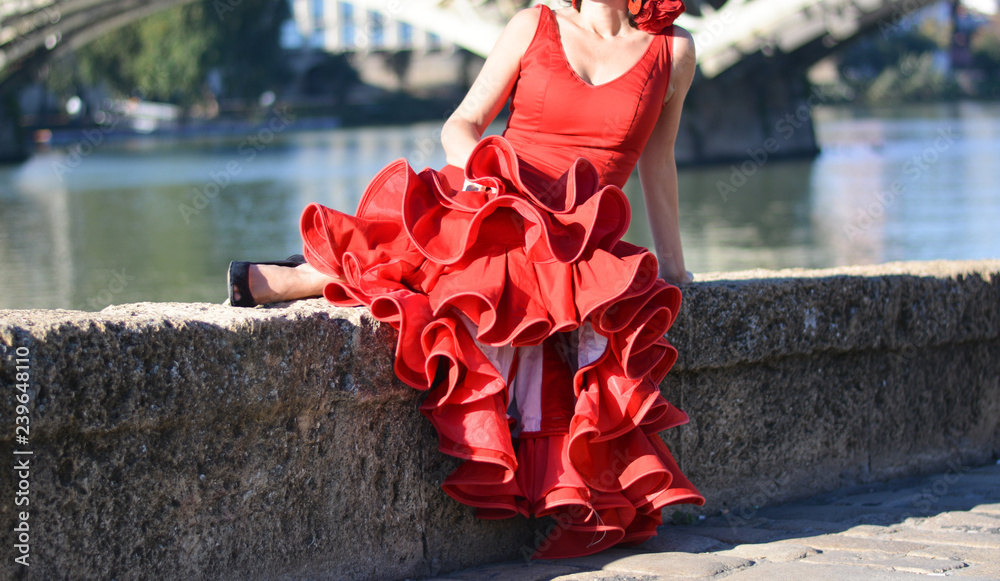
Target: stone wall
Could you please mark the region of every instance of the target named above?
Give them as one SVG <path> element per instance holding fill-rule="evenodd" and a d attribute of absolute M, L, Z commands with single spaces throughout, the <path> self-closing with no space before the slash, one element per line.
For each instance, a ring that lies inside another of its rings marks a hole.
<path fill-rule="evenodd" d="M 337 309 L 315 299 L 260 309 L 237 309 L 205 304 L 139 304 L 110 307 L 99 313 L 64 311 L 0 311 L 0 457 L 0 522 L 10 531 L 27 509 L 30 568 L 14 564 L 16 540 L 3 542 L 0 570 L 5 578 L 70 578 L 395 579 L 424 576 L 485 562 L 518 558 L 533 545 L 535 523 L 522 519 L 480 521 L 438 487 L 455 462 L 437 451 L 434 431 L 416 410 L 421 395 L 397 381 L 392 372 L 393 331 L 358 309 Z M 753 272 L 712 276 L 685 289 L 685 306 L 670 336 L 682 355 L 662 387 L 667 398 L 690 413 L 692 422 L 665 435 L 685 471 L 709 499 L 702 511 L 748 518 L 761 506 L 845 485 L 987 462 L 1000 452 L 1000 261 L 901 264 L 822 271 Z M 30 442 L 15 444 L 17 359 L 28 359 Z M 15 506 L 15 491 L 27 480 L 29 506 Z M 29 471 L 6 468 L 27 458 Z"/>

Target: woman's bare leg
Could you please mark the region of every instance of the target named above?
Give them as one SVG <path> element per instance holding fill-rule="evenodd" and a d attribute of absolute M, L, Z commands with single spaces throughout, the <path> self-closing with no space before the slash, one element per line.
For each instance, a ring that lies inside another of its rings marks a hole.
<path fill-rule="evenodd" d="M 324 287 L 337 279 L 319 272 L 307 263 L 294 267 L 260 264 L 250 264 L 248 277 L 250 292 L 257 304 L 264 304 L 313 297 L 322 296 Z"/>

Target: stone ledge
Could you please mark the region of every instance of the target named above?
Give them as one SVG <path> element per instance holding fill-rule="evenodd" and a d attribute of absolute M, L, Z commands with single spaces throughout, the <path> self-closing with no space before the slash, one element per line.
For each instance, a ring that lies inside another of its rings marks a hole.
<path fill-rule="evenodd" d="M 679 318 L 668 335 L 680 352 L 675 371 L 729 366 L 826 351 L 837 352 L 872 350 L 899 351 L 944 344 L 1000 338 L 1000 260 L 956 261 L 911 262 L 817 270 L 748 271 L 733 273 L 715 273 L 699 276 L 699 282 L 684 289 L 684 301 Z M 726 337 L 725 341 L 705 340 L 704 337 Z"/>
<path fill-rule="evenodd" d="M 356 403 L 402 399 L 416 400 L 416 392 L 400 382 L 393 373 L 392 349 L 396 334 L 389 326 L 382 326 L 363 309 L 336 308 L 322 300 L 308 300 L 267 308 L 237 309 L 215 304 L 143 303 L 107 307 L 99 313 L 59 310 L 0 311 L 0 351 L 8 346 L 25 346 L 32 350 L 33 379 L 39 387 L 36 412 L 58 430 L 83 433 L 155 426 L 168 417 L 194 421 L 215 415 L 220 405 L 263 409 L 277 405 L 287 407 L 315 398 L 352 400 Z M 313 388 L 310 393 L 292 386 Z"/>
<path fill-rule="evenodd" d="M 67 311 L 0 311 L 0 386 L 14 385 L 14 349 L 29 348 L 32 378 L 31 443 L 32 578 L 61 577 L 383 579 L 424 576 L 521 555 L 532 546 L 532 524 L 524 520 L 480 521 L 438 487 L 455 462 L 436 451 L 436 434 L 416 410 L 421 395 L 401 383 L 391 371 L 395 333 L 360 309 L 339 309 L 315 300 L 255 309 L 234 309 L 216 305 L 147 303 L 110 307 L 99 313 Z M 670 335 L 682 358 L 661 387 L 668 399 L 689 412 L 693 421 L 665 436 L 685 471 L 710 499 L 705 511 L 751 516 L 758 507 L 848 484 L 943 469 L 949 462 L 981 463 L 1000 453 L 1000 385 L 996 362 L 1000 347 L 1000 260 L 963 263 L 911 263 L 819 271 L 760 272 L 713 275 L 685 288 L 685 305 Z M 0 441 L 8 451 L 13 445 L 14 389 L 0 394 Z M 14 575 L 12 546 L 5 546 L 2 571 Z M 14 490 L 13 471 L 0 471 L 2 490 Z M 0 518 L 14 523 L 14 505 L 0 503 Z"/>

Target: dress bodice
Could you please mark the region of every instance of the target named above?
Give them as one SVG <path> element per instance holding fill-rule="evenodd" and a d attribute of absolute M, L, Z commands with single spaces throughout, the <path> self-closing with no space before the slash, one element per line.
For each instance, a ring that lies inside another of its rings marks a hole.
<path fill-rule="evenodd" d="M 514 89 L 505 137 L 515 148 L 522 163 L 554 181 L 578 158 L 585 157 L 594 164 L 604 185 L 623 186 L 631 174 L 652 132 L 663 106 L 669 85 L 671 66 L 669 38 L 673 33 L 672 26 L 657 34 L 641 58 L 622 75 L 605 83 L 593 85 L 581 79 L 568 62 L 562 43 L 555 13 L 542 4 L 537 30 L 521 61 L 521 67 Z"/>

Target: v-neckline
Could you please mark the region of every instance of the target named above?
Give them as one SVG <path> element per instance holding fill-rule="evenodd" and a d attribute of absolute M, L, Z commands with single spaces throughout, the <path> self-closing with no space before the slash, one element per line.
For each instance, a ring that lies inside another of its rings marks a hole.
<path fill-rule="evenodd" d="M 559 27 L 558 18 L 553 10 L 547 6 L 545 6 L 549 13 L 555 32 L 556 39 L 563 62 L 568 70 L 576 80 L 588 87 L 595 89 L 601 88 L 616 82 L 630 74 L 644 62 L 647 58 L 657 40 L 657 35 L 653 35 L 648 45 L 638 60 L 623 72 L 617 76 L 609 80 L 599 84 L 595 84 L 586 80 L 574 69 L 567 56 L 562 38 L 561 31 Z"/>

